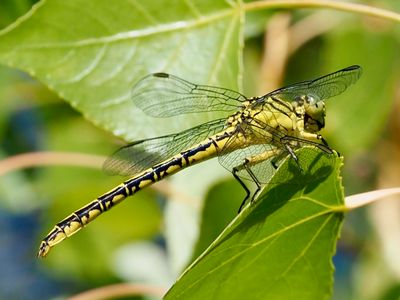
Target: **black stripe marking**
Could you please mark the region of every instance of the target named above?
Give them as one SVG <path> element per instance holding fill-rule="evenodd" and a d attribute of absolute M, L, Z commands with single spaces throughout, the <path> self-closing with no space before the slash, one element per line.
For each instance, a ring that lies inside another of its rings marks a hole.
<path fill-rule="evenodd" d="M 219 149 L 219 147 L 215 140 L 211 138 L 208 139 L 212 142 L 212 143 L 216 149 Z"/>
<path fill-rule="evenodd" d="M 106 211 L 111 208 L 113 207 L 114 203 L 113 201 L 116 196 L 118 196 L 122 195 L 126 198 L 128 196 L 125 189 L 125 186 L 120 186 L 105 194 L 99 197 L 98 198 L 98 199 L 101 203 L 103 207 L 103 210 L 101 211 Z M 88 212 L 89 212 L 93 209 L 89 209 Z"/>
<path fill-rule="evenodd" d="M 84 227 L 84 224 L 80 216 L 75 212 L 73 214 L 79 222 L 82 227 Z"/>
<path fill-rule="evenodd" d="M 181 168 L 183 168 L 182 158 L 185 158 L 183 157 L 174 157 L 174 158 L 170 160 L 165 163 L 158 165 L 153 168 L 154 172 L 156 172 L 160 180 L 161 179 L 162 179 L 168 175 L 168 174 L 167 170 L 171 167 L 174 166 L 178 166 Z"/>
<path fill-rule="evenodd" d="M 290 118 L 289 114 L 281 109 L 276 107 L 274 104 L 275 103 L 270 103 L 268 104 L 276 110 Z"/>
<path fill-rule="evenodd" d="M 186 153 L 181 153 L 182 157 L 185 161 L 186 165 L 189 165 L 190 163 L 190 161 L 188 155 L 184 154 Z"/>
<path fill-rule="evenodd" d="M 271 100 L 272 99 L 280 104 L 284 106 L 289 110 L 292 111 L 293 109 L 293 107 L 288 103 L 277 98 L 273 96 L 271 96 Z"/>
<path fill-rule="evenodd" d="M 216 136 L 216 140 L 219 141 L 223 140 L 230 137 L 236 133 L 236 130 L 230 133 L 225 131 L 222 135 L 218 136 Z"/>
<path fill-rule="evenodd" d="M 101 212 L 105 211 L 106 209 L 107 208 L 103 208 L 99 201 L 94 201 L 90 203 L 88 203 L 90 204 L 76 211 L 74 213 L 82 218 L 82 216 L 86 217 L 88 220 L 91 211 L 98 210 Z"/>

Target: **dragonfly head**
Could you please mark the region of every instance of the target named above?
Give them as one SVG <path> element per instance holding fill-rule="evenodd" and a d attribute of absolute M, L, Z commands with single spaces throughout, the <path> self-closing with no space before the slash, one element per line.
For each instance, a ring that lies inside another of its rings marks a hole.
<path fill-rule="evenodd" d="M 317 98 L 313 96 L 305 96 L 304 109 L 305 107 L 304 124 L 304 129 L 310 132 L 317 132 L 324 128 L 325 124 L 325 117 L 326 113 L 325 107 L 325 103 Z"/>
<path fill-rule="evenodd" d="M 310 95 L 305 95 L 298 98 L 295 102 L 297 107 L 303 107 L 304 117 L 304 129 L 309 132 L 315 133 L 320 131 L 325 125 L 325 103 L 316 96 Z"/>

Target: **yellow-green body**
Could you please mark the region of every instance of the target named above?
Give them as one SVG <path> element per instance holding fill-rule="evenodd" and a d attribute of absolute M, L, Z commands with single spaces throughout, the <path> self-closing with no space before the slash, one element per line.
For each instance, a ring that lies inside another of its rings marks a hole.
<path fill-rule="evenodd" d="M 278 143 L 274 134 L 267 131 L 263 128 L 251 135 L 246 135 L 246 132 L 238 132 L 238 128 L 255 128 L 254 123 L 266 124 L 287 136 L 300 137 L 305 137 L 303 122 L 304 110 L 297 115 L 292 105 L 278 100 L 268 99 L 260 105 L 255 104 L 256 98 L 244 102 L 242 108 L 227 119 L 226 128 L 221 132 L 214 135 L 167 160 L 160 163 L 131 178 L 73 213 L 56 225 L 42 241 L 39 252 L 39 256 L 46 256 L 50 249 L 55 245 L 74 234 L 101 214 L 140 190 L 152 184 L 189 166 L 217 156 L 222 149 L 227 152 L 247 147 L 252 144 Z M 254 164 L 271 157 L 272 153 L 265 152 L 249 158 L 250 164 Z M 226 149 L 226 143 L 235 134 L 234 142 Z M 318 135 L 311 133 L 306 133 L 308 138 L 318 139 Z"/>

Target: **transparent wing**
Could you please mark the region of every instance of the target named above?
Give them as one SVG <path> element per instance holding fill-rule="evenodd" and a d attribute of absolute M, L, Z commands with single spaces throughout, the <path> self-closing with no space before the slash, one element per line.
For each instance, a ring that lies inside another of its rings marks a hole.
<path fill-rule="evenodd" d="M 278 158 L 281 159 L 281 156 L 286 157 L 286 150 L 280 140 L 286 136 L 285 132 L 276 129 L 265 123 L 258 120 L 253 120 L 252 123 L 243 125 L 237 130 L 237 133 L 231 136 L 219 154 L 219 161 L 221 165 L 231 172 L 233 168 L 242 166 L 246 159 L 254 158 L 260 155 L 268 154 L 268 157 L 259 163 L 255 164 L 250 167 L 254 174 L 261 183 L 267 183 L 274 173 L 275 169 L 273 166 L 272 161 Z M 239 168 L 237 175 L 242 178 L 248 180 L 253 180 L 247 171 Z"/>
<path fill-rule="evenodd" d="M 219 161 L 221 165 L 231 172 L 235 168 L 239 168 L 239 170 L 236 174 L 241 178 L 246 180 L 253 181 L 253 180 L 247 171 L 241 167 L 246 159 L 267 152 L 272 154 L 272 156 L 254 165 L 251 165 L 250 168 L 260 183 L 265 183 L 269 182 L 272 176 L 276 171 L 272 163 L 274 158 L 281 154 L 281 149 L 271 144 L 261 144 L 257 145 L 252 145 L 245 148 L 242 148 L 231 151 L 219 156 Z"/>
<path fill-rule="evenodd" d="M 222 130 L 225 125 L 225 119 L 217 119 L 178 133 L 139 141 L 126 145 L 118 150 L 105 161 L 103 168 L 108 174 L 115 175 L 121 175 L 125 176 L 137 174 L 159 163 L 200 142 L 210 136 Z"/>
<path fill-rule="evenodd" d="M 227 89 L 210 86 L 194 84 L 173 75 L 162 73 L 155 73 L 147 76 L 140 80 L 132 89 L 132 99 L 136 106 L 142 110 L 148 115 L 156 117 L 168 117 L 188 113 L 214 111 L 222 111 L 231 112 L 236 110 L 247 97 L 237 92 Z"/>
<path fill-rule="evenodd" d="M 361 76 L 362 70 L 360 66 L 354 65 L 316 79 L 302 82 L 278 89 L 262 97 L 264 99 L 267 97 L 273 97 L 285 101 L 292 102 L 297 98 L 305 95 L 314 97 L 318 101 L 324 100 L 340 94 L 346 90 L 350 85 L 355 83 L 359 78 Z"/>

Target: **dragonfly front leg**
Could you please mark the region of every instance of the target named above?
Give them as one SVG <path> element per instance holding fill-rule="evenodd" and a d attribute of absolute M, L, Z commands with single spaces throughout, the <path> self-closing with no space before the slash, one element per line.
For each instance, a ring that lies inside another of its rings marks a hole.
<path fill-rule="evenodd" d="M 300 133 L 302 139 L 303 139 L 307 140 L 310 144 L 315 146 L 327 153 L 333 153 L 332 149 L 329 146 L 325 139 L 319 134 L 307 132 L 304 131 Z M 282 139 L 289 140 L 294 140 L 297 138 L 291 137 L 286 137 Z"/>

